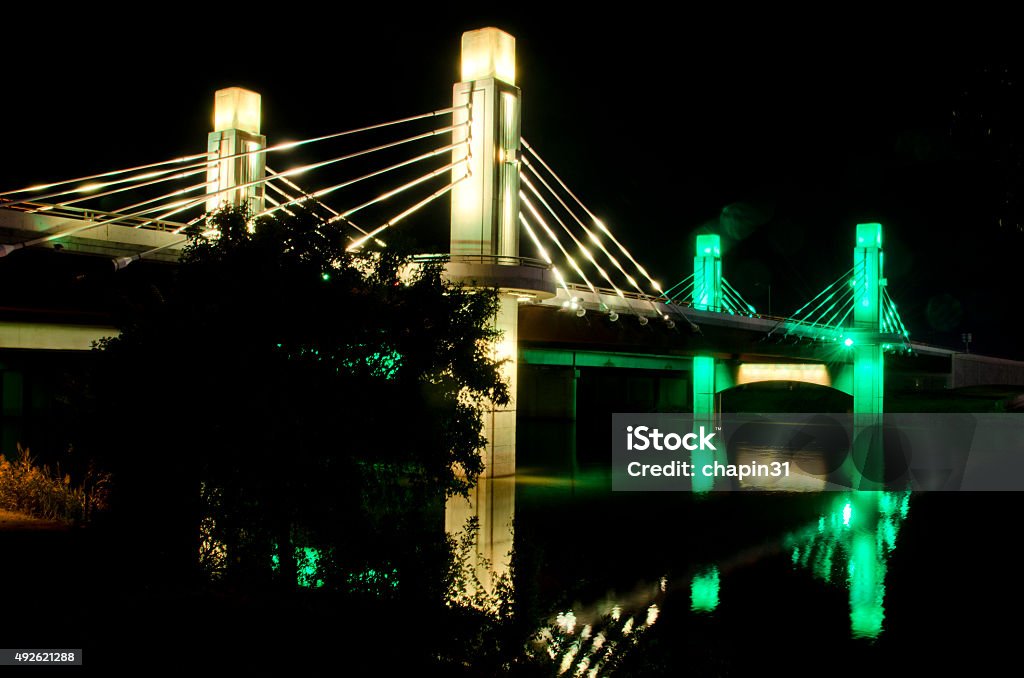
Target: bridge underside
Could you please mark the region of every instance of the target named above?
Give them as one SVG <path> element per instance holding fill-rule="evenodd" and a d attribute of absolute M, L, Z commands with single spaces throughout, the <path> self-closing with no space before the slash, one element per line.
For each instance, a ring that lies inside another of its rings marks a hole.
<path fill-rule="evenodd" d="M 653 319 L 642 327 L 635 317 L 622 315 L 613 323 L 605 313 L 588 312 L 581 318 L 554 305 L 528 304 L 520 307 L 519 342 L 521 349 L 563 352 L 559 360 L 572 353 L 591 366 L 621 367 L 625 369 L 669 369 L 690 371 L 694 355 L 711 355 L 717 360 L 716 391 L 739 385 L 764 381 L 784 381 L 814 383 L 831 387 L 848 394 L 852 392 L 851 373 L 853 353 L 843 347 L 766 335 L 777 323 L 763 318 L 742 318 L 686 309 L 686 316 L 700 327 L 696 332 L 678 319 L 673 328 Z M 1024 387 L 1024 362 L 960 354 L 953 351 L 915 344 L 913 354 L 888 356 L 886 361 L 887 389 L 899 391 L 935 391 L 986 386 L 1015 390 Z"/>

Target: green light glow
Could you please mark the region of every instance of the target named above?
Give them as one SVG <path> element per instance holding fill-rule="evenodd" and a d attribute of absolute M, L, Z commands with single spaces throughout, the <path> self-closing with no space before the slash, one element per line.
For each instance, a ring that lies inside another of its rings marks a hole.
<path fill-rule="evenodd" d="M 695 308 L 702 310 L 729 311 L 725 304 L 722 270 L 720 236 L 716 234 L 703 234 L 696 237 L 695 249 L 698 255 L 694 257 L 694 285 L 692 293 L 692 302 Z M 694 356 L 693 361 L 693 424 L 695 433 L 702 426 L 707 430 L 713 430 L 716 420 L 715 358 L 711 356 Z M 704 493 L 713 489 L 714 479 L 698 474 L 693 480 L 692 488 L 695 492 Z M 711 452 L 698 450 L 693 453 L 692 463 L 704 464 L 712 461 L 713 457 L 705 459 Z"/>
<path fill-rule="evenodd" d="M 714 566 L 709 569 L 694 576 L 691 582 L 691 610 L 698 612 L 713 612 L 719 604 L 720 578 L 718 567 Z"/>
<path fill-rule="evenodd" d="M 715 408 L 716 395 L 715 372 L 715 359 L 711 356 L 694 356 L 692 377 L 693 385 L 693 425 L 695 433 L 702 426 L 707 430 L 713 430 L 716 415 Z M 713 488 L 714 478 L 708 478 L 699 474 L 693 478 L 693 491 L 698 492 L 706 492 Z M 701 465 L 713 462 L 712 452 L 708 450 L 696 450 L 691 453 L 693 463 Z"/>
<path fill-rule="evenodd" d="M 320 588 L 325 584 L 320 575 L 320 563 L 322 555 L 320 550 L 312 547 L 294 547 L 294 556 L 296 563 L 296 582 L 298 586 L 305 588 Z M 278 552 L 278 545 L 272 545 L 271 570 L 275 573 L 280 570 L 280 558 Z"/>
<path fill-rule="evenodd" d="M 694 286 L 692 292 L 692 302 L 695 308 L 702 310 L 720 310 L 723 305 L 723 290 L 720 253 L 720 237 L 715 234 L 697 235 L 696 244 L 697 256 L 694 257 Z"/>
<path fill-rule="evenodd" d="M 887 559 L 895 547 L 901 525 L 909 510 L 910 492 L 869 492 L 855 491 L 836 496 L 832 510 L 804 529 L 790 534 L 784 545 L 790 550 L 793 567 L 808 568 L 815 577 L 826 582 L 846 584 L 849 592 L 849 611 L 851 635 L 856 638 L 875 638 L 882 632 L 885 615 L 884 601 Z"/>
<path fill-rule="evenodd" d="M 876 489 L 877 479 L 882 477 L 880 465 L 882 457 L 876 449 L 878 442 L 873 435 L 861 435 L 872 430 L 881 422 L 884 408 L 884 347 L 873 340 L 858 343 L 854 349 L 853 409 L 854 413 L 854 487 L 866 490 Z M 856 231 L 857 246 L 853 250 L 854 270 L 859 272 L 854 293 L 856 301 L 853 314 L 853 326 L 871 336 L 881 332 L 886 316 L 883 312 L 882 229 L 881 223 L 857 224 Z M 871 473 L 864 473 L 867 464 L 872 464 Z M 852 346 L 852 341 L 847 338 L 846 347 Z"/>
<path fill-rule="evenodd" d="M 355 592 L 373 592 L 379 595 L 385 590 L 398 588 L 397 567 L 389 570 L 381 570 L 370 568 L 361 572 L 349 575 L 347 581 L 351 590 Z"/>
<path fill-rule="evenodd" d="M 864 223 L 862 224 L 857 224 L 856 229 L 857 240 L 859 244 L 866 244 L 870 247 L 882 247 L 882 225 L 879 223 Z"/>
<path fill-rule="evenodd" d="M 884 558 L 878 557 L 876 549 L 876 536 L 873 530 L 858 530 L 853 537 L 850 556 L 849 569 L 850 610 L 851 630 L 855 638 L 875 638 L 880 634 L 885 614 L 884 604 L 886 564 Z"/>
<path fill-rule="evenodd" d="M 854 340 L 851 338 L 846 338 L 843 343 L 846 347 L 850 347 L 854 345 Z"/>
<path fill-rule="evenodd" d="M 389 590 L 398 589 L 398 568 L 382 569 L 369 568 L 360 572 L 347 575 L 346 580 L 350 591 L 380 595 Z M 323 550 L 311 547 L 295 547 L 294 554 L 296 565 L 296 584 L 303 588 L 322 588 L 325 584 L 323 577 Z M 280 560 L 277 543 L 272 545 L 271 570 L 276 574 L 280 569 Z"/>

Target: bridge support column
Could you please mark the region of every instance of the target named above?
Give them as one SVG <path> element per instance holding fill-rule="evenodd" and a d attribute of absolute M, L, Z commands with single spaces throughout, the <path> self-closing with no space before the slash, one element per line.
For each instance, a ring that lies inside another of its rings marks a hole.
<path fill-rule="evenodd" d="M 495 359 L 506 361 L 502 368 L 502 378 L 508 384 L 510 401 L 506 406 L 501 407 L 492 404 L 484 417 L 484 434 L 488 441 L 484 453 L 484 477 L 511 476 L 515 474 L 516 424 L 516 404 L 518 379 L 518 301 L 512 296 L 505 294 L 500 297 L 500 307 L 494 323 L 495 328 L 502 332 L 502 336 L 495 349 Z"/>
<path fill-rule="evenodd" d="M 854 355 L 853 397 L 854 415 L 854 487 L 863 490 L 882 489 L 882 452 L 881 425 L 883 420 L 884 380 L 884 354 L 880 339 L 881 324 L 882 290 L 886 282 L 883 276 L 882 231 L 881 223 L 857 224 L 854 254 L 854 331 L 852 335 Z"/>
<path fill-rule="evenodd" d="M 212 212 L 223 206 L 244 207 L 253 216 L 264 209 L 264 185 L 260 183 L 246 186 L 249 182 L 260 181 L 265 178 L 265 154 L 240 155 L 266 147 L 266 137 L 260 134 L 261 118 L 261 94 L 237 87 L 232 87 L 216 91 L 215 97 L 214 130 L 208 137 L 208 149 L 210 160 L 221 159 L 207 169 L 208 189 L 207 211 Z"/>
<path fill-rule="evenodd" d="M 713 235 L 698 235 L 696 241 L 696 254 L 694 258 L 694 279 L 692 302 L 695 308 L 702 310 L 720 310 L 722 303 L 722 273 L 720 236 Z M 692 373 L 693 393 L 694 431 L 698 433 L 701 426 L 707 431 L 714 430 L 718 420 L 715 358 L 710 355 L 696 355 L 693 359 L 693 369 Z M 693 462 L 699 468 L 714 461 L 714 454 L 708 451 L 694 451 Z M 713 479 L 698 475 L 694 480 L 694 490 L 699 492 L 713 489 Z"/>

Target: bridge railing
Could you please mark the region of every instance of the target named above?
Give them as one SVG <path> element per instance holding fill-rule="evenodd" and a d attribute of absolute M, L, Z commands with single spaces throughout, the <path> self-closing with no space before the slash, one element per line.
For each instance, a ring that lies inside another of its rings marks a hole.
<path fill-rule="evenodd" d="M 453 263 L 476 264 L 485 264 L 509 266 L 524 266 L 534 268 L 549 269 L 550 265 L 543 261 L 535 258 L 499 255 L 462 255 L 440 254 L 420 254 L 413 257 L 414 263 Z"/>
<path fill-rule="evenodd" d="M 613 298 L 618 297 L 648 302 L 663 303 L 667 303 L 667 300 L 662 297 L 656 297 L 649 295 L 634 292 L 618 291 L 611 289 L 599 287 L 595 287 L 597 294 Z M 586 286 L 567 282 L 566 287 L 571 291 L 577 291 L 587 293 L 591 293 L 591 289 Z"/>
<path fill-rule="evenodd" d="M 82 221 L 103 220 L 106 224 L 111 224 L 169 232 L 181 230 L 187 225 L 180 222 L 162 220 L 154 217 L 136 216 L 128 216 L 112 212 L 106 212 L 101 210 L 80 208 L 72 206 L 57 206 L 43 203 L 21 202 L 16 204 L 0 199 L 0 208 L 8 209 L 14 212 L 58 218 L 75 219 Z"/>

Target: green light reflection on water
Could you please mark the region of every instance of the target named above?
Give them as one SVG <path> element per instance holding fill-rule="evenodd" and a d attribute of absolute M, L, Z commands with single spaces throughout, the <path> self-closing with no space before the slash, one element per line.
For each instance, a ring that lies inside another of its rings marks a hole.
<path fill-rule="evenodd" d="M 826 582 L 844 582 L 849 591 L 850 619 L 851 632 L 854 638 L 876 638 L 883 631 L 885 584 L 888 557 L 895 547 L 900 527 L 909 510 L 910 492 L 861 492 L 853 491 L 836 497 L 831 511 L 819 517 L 814 527 L 792 533 L 787 537 L 786 546 L 792 550 L 792 565 L 809 568 L 814 576 Z"/>
<path fill-rule="evenodd" d="M 691 579 L 691 609 L 700 612 L 713 612 L 719 604 L 720 582 L 720 575 L 717 565 L 712 567 L 697 574 Z"/>

